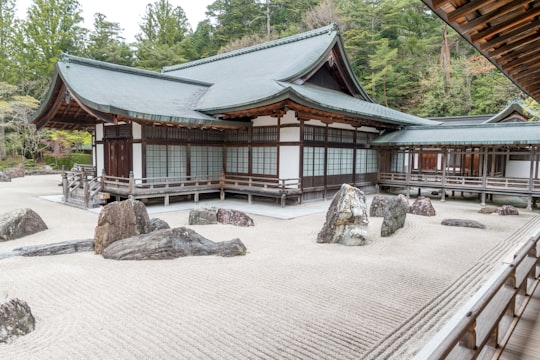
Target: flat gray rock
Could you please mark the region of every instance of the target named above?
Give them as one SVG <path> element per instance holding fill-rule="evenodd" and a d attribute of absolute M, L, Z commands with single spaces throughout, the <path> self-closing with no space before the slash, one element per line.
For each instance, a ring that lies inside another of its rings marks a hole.
<path fill-rule="evenodd" d="M 460 219 L 443 219 L 441 223 L 442 225 L 449 226 L 466 227 L 471 228 L 486 229 L 485 225 L 479 222 L 474 220 Z"/>
<path fill-rule="evenodd" d="M 13 251 L 16 255 L 32 257 L 30 256 L 46 256 L 67 254 L 78 253 L 76 252 L 94 251 L 94 239 L 86 239 L 84 240 L 74 240 L 42 245 L 30 246 L 22 247 L 14 249 Z"/>
<path fill-rule="evenodd" d="M 216 243 L 202 236 L 191 229 L 184 227 L 160 230 L 117 241 L 113 243 L 103 250 L 102 254 L 104 258 L 119 260 L 153 260 L 172 259 L 180 257 L 191 256 L 216 255 L 225 257 L 229 257 L 246 254 L 246 246 L 238 239 Z"/>

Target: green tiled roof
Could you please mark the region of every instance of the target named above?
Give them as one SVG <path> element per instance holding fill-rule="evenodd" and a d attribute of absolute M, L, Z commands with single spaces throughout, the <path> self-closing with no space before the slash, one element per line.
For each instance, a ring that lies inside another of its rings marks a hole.
<path fill-rule="evenodd" d="M 86 106 L 102 112 L 128 116 L 142 119 L 171 122 L 184 122 L 200 124 L 209 124 L 216 123 L 216 119 L 203 113 L 196 111 L 196 104 L 201 95 L 207 91 L 210 85 L 206 83 L 183 79 L 154 72 L 100 62 L 73 56 L 64 55 L 57 65 L 57 72 L 73 95 Z"/>
<path fill-rule="evenodd" d="M 462 126 L 442 126 L 410 127 L 400 131 L 396 131 L 385 134 L 373 140 L 371 144 L 375 146 L 399 146 L 422 145 L 433 145 L 437 146 L 448 145 L 515 145 L 540 144 L 540 122 L 530 122 L 528 123 L 509 123 L 489 124 Z"/>
<path fill-rule="evenodd" d="M 327 58 L 331 50 L 338 40 L 339 31 L 337 25 L 333 24 L 322 28 L 230 52 L 175 66 L 165 67 L 162 72 L 172 75 L 213 83 L 232 83 L 243 80 L 256 79 L 270 79 L 284 81 L 294 81 L 312 70 L 314 65 Z"/>
<path fill-rule="evenodd" d="M 353 97 L 347 95 L 340 92 L 309 85 L 298 85 L 281 83 L 282 85 L 290 87 L 296 94 L 307 102 L 306 104 L 328 110 L 329 109 L 339 113 L 355 116 L 360 116 L 372 120 L 401 125 L 436 125 L 440 122 L 425 119 L 394 110 L 375 103 L 369 102 Z"/>
<path fill-rule="evenodd" d="M 333 24 L 320 29 L 188 63 L 164 68 L 161 73 L 127 67 L 66 55 L 57 63 L 54 84 L 61 80 L 76 99 L 89 108 L 105 114 L 122 115 L 147 121 L 161 121 L 194 124 L 214 124 L 246 126 L 247 124 L 218 119 L 219 114 L 258 107 L 289 99 L 314 108 L 347 115 L 353 117 L 373 120 L 383 124 L 403 126 L 414 125 L 432 125 L 438 123 L 396 111 L 374 103 L 365 92 L 352 71 L 348 62 L 337 26 Z M 347 88 L 353 95 L 312 85 L 306 80 L 328 61 L 339 65 L 341 80 L 347 83 Z M 40 116 L 44 116 L 46 109 L 41 109 L 33 120 L 39 121 Z M 52 87 L 51 92 L 44 103 L 51 105 Z"/>

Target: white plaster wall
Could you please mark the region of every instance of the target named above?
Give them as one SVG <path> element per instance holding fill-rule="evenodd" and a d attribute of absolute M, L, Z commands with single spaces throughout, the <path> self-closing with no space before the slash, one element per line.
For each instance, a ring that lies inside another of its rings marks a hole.
<path fill-rule="evenodd" d="M 142 144 L 138 143 L 134 143 L 136 144 L 133 144 L 133 169 L 134 177 L 137 178 L 142 178 L 143 176 L 142 163 Z"/>
<path fill-rule="evenodd" d="M 105 166 L 104 163 L 104 145 L 102 144 L 97 144 L 96 147 L 96 159 L 97 161 L 96 166 L 96 170 L 99 176 L 102 172 L 103 171 Z"/>
<path fill-rule="evenodd" d="M 507 162 L 506 173 L 506 177 L 510 177 L 529 178 L 530 174 L 530 161 L 514 161 L 510 160 Z M 535 167 L 533 171 L 536 171 Z"/>
<path fill-rule="evenodd" d="M 104 130 L 103 127 L 105 125 L 101 124 L 97 124 L 99 125 L 96 125 L 96 141 L 102 141 L 103 139 Z"/>
<path fill-rule="evenodd" d="M 142 139 L 142 127 L 140 124 L 136 123 L 132 123 L 132 125 L 133 139 L 136 140 Z"/>
<path fill-rule="evenodd" d="M 346 124 L 334 123 L 329 125 L 330 128 L 336 128 L 349 130 L 353 130 L 355 129 L 352 125 Z M 360 132 L 368 132 L 376 134 L 380 134 L 378 130 L 372 127 L 364 126 L 362 126 L 357 129 Z M 317 120 L 308 120 L 310 121 L 305 121 L 305 125 L 324 127 L 327 125 L 321 121 Z"/>
<path fill-rule="evenodd" d="M 294 111 L 288 111 L 281 119 L 281 124 L 294 124 L 298 123 L 298 121 L 297 119 Z"/>
<path fill-rule="evenodd" d="M 279 178 L 285 179 L 288 178 L 299 178 L 300 148 L 297 146 L 284 146 L 280 148 L 280 159 Z"/>
<path fill-rule="evenodd" d="M 253 126 L 257 127 L 258 126 L 276 126 L 277 124 L 277 118 L 275 118 L 268 116 L 262 116 L 264 117 L 259 117 L 255 119 L 252 120 L 253 124 Z"/>
<path fill-rule="evenodd" d="M 296 142 L 300 141 L 300 128 L 298 127 L 287 127 L 285 128 L 281 128 L 280 131 L 280 141 L 283 142 Z"/>

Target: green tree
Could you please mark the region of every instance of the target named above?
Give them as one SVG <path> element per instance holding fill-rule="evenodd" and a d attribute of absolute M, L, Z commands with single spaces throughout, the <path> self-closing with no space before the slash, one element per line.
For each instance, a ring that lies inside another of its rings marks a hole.
<path fill-rule="evenodd" d="M 29 7 L 26 20 L 22 22 L 21 32 L 18 38 L 20 48 L 18 59 L 23 73 L 21 78 L 38 82 L 33 88 L 29 89 L 29 93 L 35 97 L 41 97 L 45 88 L 42 84 L 47 82 L 51 75 L 55 64 L 59 59 L 62 52 L 79 55 L 83 53 L 86 30 L 80 26 L 83 19 L 81 15 L 82 10 L 77 0 L 34 0 L 33 4 Z"/>
<path fill-rule="evenodd" d="M 123 37 L 121 36 L 122 30 L 119 23 L 111 22 L 107 21 L 105 15 L 97 12 L 94 16 L 94 28 L 89 35 L 89 40 L 86 49 L 86 56 L 87 56 L 93 59 L 117 64 L 129 66 L 133 65 L 134 59 L 134 53 L 125 42 Z"/>
<path fill-rule="evenodd" d="M 13 71 L 13 55 L 15 51 L 15 46 L 14 42 L 15 38 L 15 29 L 16 25 L 15 18 L 15 0 L 0 0 L 0 81 L 13 81 L 14 72 Z"/>
<path fill-rule="evenodd" d="M 168 0 L 159 0 L 155 2 L 147 5 L 146 12 L 140 25 L 141 32 L 136 35 L 137 43 L 137 66 L 149 69 L 157 70 L 167 65 L 171 65 L 186 62 L 187 58 L 184 46 L 186 38 L 191 32 L 191 30 L 185 13 L 181 7 L 173 7 Z"/>
<path fill-rule="evenodd" d="M 266 28 L 266 17 L 260 5 L 254 0 L 217 0 L 208 6 L 206 14 L 210 21 L 214 27 L 213 37 L 219 48 L 234 40 L 259 32 L 264 32 Z"/>
<path fill-rule="evenodd" d="M 189 60 L 196 60 L 214 55 L 219 51 L 219 46 L 214 37 L 214 29 L 208 21 L 201 21 L 198 25 L 194 33 L 189 36 L 186 40 L 184 49 L 186 50 L 186 55 Z"/>
<path fill-rule="evenodd" d="M 19 95 L 17 87 L 4 82 L 0 84 L 0 159 L 5 159 L 7 155 L 15 156 L 19 155 L 23 158 L 33 158 L 35 155 L 42 137 L 42 133 L 37 132 L 34 125 L 29 123 L 30 116 L 35 112 L 40 103 L 34 98 L 24 95 Z"/>
<path fill-rule="evenodd" d="M 379 45 L 374 54 L 369 56 L 369 64 L 373 72 L 370 81 L 370 88 L 373 95 L 378 94 L 377 98 L 382 98 L 383 103 L 388 107 L 389 84 L 393 84 L 397 75 L 394 70 L 394 63 L 397 61 L 398 49 L 389 49 L 388 40 L 384 39 Z"/>

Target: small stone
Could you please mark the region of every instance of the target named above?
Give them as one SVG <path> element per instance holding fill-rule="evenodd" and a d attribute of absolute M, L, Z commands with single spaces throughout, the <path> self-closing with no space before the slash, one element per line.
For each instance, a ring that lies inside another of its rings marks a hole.
<path fill-rule="evenodd" d="M 482 229 L 486 229 L 485 225 L 479 222 L 474 220 L 460 219 L 444 219 L 441 223 L 442 225 L 449 226 L 465 227 L 472 228 Z"/>
<path fill-rule="evenodd" d="M 217 220 L 219 223 L 226 224 L 243 227 L 247 227 L 254 226 L 254 222 L 252 218 L 246 214 L 240 211 L 229 209 L 224 209 L 220 208 L 217 212 Z"/>
<path fill-rule="evenodd" d="M 27 303 L 19 299 L 10 299 L 12 300 L 2 303 L 0 300 L 0 343 L 5 343 L 14 337 L 25 335 L 29 333 L 35 329 L 35 319 Z"/>
<path fill-rule="evenodd" d="M 148 227 L 148 232 L 151 232 L 164 229 L 170 229 L 170 225 L 165 221 L 161 219 L 157 218 L 153 218 L 151 219 L 150 219 Z"/>
<path fill-rule="evenodd" d="M 519 215 L 519 213 L 518 209 L 511 205 L 503 205 L 502 207 L 498 209 L 498 214 L 501 215 L 505 216 L 508 215 Z"/>
<path fill-rule="evenodd" d="M 213 208 L 195 209 L 191 210 L 189 214 L 189 225 L 204 225 L 217 224 L 218 220 L 217 219 L 217 209 L 212 207 Z"/>
<path fill-rule="evenodd" d="M 430 216 L 435 216 L 436 214 L 435 210 L 430 199 L 431 198 L 420 196 L 415 200 L 413 204 L 409 207 L 408 212 L 415 215 Z"/>
<path fill-rule="evenodd" d="M 478 213 L 487 214 L 497 213 L 499 208 L 491 206 L 487 206 L 482 208 L 478 211 Z"/>

